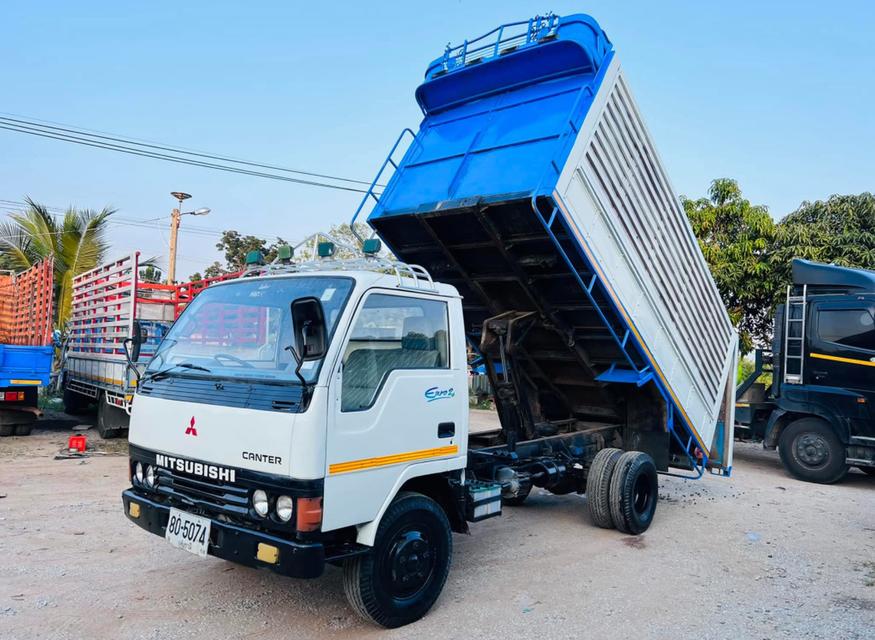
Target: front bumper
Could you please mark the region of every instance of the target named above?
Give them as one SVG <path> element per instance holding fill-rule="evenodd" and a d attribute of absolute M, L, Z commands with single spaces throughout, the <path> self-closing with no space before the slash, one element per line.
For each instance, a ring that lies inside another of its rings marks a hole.
<path fill-rule="evenodd" d="M 293 542 L 277 536 L 224 522 L 211 518 L 209 554 L 230 561 L 250 567 L 266 568 L 283 575 L 299 578 L 316 578 L 322 574 L 325 566 L 325 549 L 322 543 L 311 543 Z M 128 488 L 122 494 L 126 517 L 134 523 L 153 534 L 164 537 L 169 515 L 170 507 L 147 498 Z M 279 553 L 275 564 L 257 560 L 259 542 L 278 548 Z M 139 517 L 132 517 L 130 506 L 132 502 L 139 505 Z"/>

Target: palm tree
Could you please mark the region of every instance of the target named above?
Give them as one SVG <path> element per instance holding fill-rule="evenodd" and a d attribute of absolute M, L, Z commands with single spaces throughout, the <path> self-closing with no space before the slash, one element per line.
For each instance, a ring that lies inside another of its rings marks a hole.
<path fill-rule="evenodd" d="M 71 313 L 73 277 L 100 265 L 108 246 L 105 238 L 108 219 L 117 210 L 106 207 L 102 211 L 68 209 L 59 221 L 45 207 L 26 197 L 27 209 L 22 213 L 9 213 L 9 220 L 0 225 L 0 255 L 17 270 L 26 269 L 45 258 L 54 257 L 54 277 L 56 293 L 56 326 L 63 329 Z"/>

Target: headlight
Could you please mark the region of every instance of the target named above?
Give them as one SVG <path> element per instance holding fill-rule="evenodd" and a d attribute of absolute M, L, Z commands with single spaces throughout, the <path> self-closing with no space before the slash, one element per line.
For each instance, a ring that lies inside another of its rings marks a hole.
<path fill-rule="evenodd" d="M 153 488 L 156 486 L 155 479 L 155 468 L 151 465 L 147 465 L 146 469 L 145 480 L 146 484 L 149 488 Z"/>
<path fill-rule="evenodd" d="M 260 489 L 256 489 L 252 495 L 252 504 L 253 508 L 259 516 L 266 517 L 269 511 L 268 498 L 266 492 Z"/>
<path fill-rule="evenodd" d="M 135 466 L 135 476 L 138 483 L 142 484 L 144 479 L 143 467 L 141 463 L 137 462 Z"/>
<path fill-rule="evenodd" d="M 282 494 L 277 500 L 275 509 L 278 518 L 284 522 L 288 522 L 291 518 L 293 513 L 293 498 Z"/>

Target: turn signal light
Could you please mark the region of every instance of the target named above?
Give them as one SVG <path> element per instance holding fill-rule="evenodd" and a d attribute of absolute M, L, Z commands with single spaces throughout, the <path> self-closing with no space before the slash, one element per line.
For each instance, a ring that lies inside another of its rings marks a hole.
<path fill-rule="evenodd" d="M 317 531 L 321 528 L 322 512 L 322 497 L 302 497 L 297 499 L 297 508 L 296 529 L 300 532 L 308 532 Z"/>

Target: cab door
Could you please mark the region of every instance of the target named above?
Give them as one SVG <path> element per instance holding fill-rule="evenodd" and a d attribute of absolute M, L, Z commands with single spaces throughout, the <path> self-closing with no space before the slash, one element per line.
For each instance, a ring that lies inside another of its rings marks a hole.
<path fill-rule="evenodd" d="M 836 388 L 837 412 L 850 419 L 856 427 L 854 435 L 875 436 L 875 416 L 872 405 L 875 401 L 875 308 L 867 301 L 860 300 L 847 302 L 818 302 L 813 307 L 806 380 L 809 385 Z M 851 395 L 840 393 L 845 390 L 852 391 Z"/>
<path fill-rule="evenodd" d="M 427 465 L 428 474 L 461 466 L 465 456 L 463 430 L 467 413 L 467 388 L 466 363 L 451 362 L 449 303 L 454 302 L 440 297 L 374 289 L 363 298 L 351 323 L 340 362 L 335 365 L 330 384 L 326 471 L 324 493 L 323 530 L 372 521 L 401 477 L 408 475 L 412 465 Z"/>

